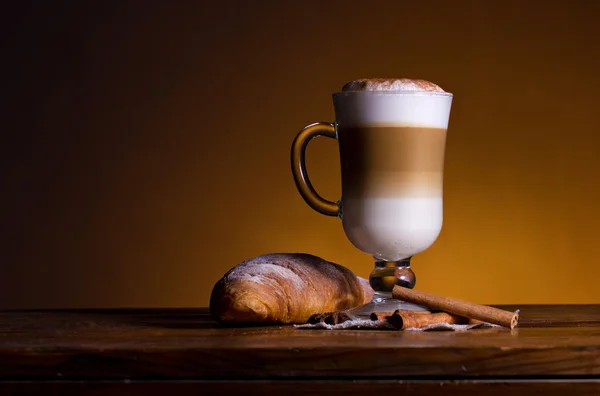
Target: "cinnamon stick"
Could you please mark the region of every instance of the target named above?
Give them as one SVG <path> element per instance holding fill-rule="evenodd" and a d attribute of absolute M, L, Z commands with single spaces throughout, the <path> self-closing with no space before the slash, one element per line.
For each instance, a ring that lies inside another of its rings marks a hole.
<path fill-rule="evenodd" d="M 430 325 L 439 323 L 456 324 L 478 324 L 482 323 L 481 321 L 443 312 L 434 313 L 426 311 L 397 310 L 393 312 L 373 312 L 370 316 L 371 320 L 378 321 L 384 321 L 399 329 L 403 330 L 407 328 L 422 328 Z"/>
<path fill-rule="evenodd" d="M 439 323 L 454 324 L 472 324 L 480 323 L 482 322 L 461 316 L 442 312 L 422 314 L 417 314 L 413 312 L 405 312 L 395 311 L 386 321 L 396 328 L 403 330 L 409 328 L 422 328 L 430 325 Z"/>
<path fill-rule="evenodd" d="M 370 314 L 370 319 L 374 321 L 379 320 L 387 320 L 393 315 L 396 313 L 400 314 L 404 313 L 418 315 L 427 315 L 432 313 L 428 311 L 422 311 L 400 310 L 395 310 L 397 311 L 387 312 L 374 312 Z"/>
<path fill-rule="evenodd" d="M 394 312 L 374 312 L 370 314 L 370 319 L 374 321 L 381 320 L 379 321 L 384 321 L 386 320 L 393 315 Z"/>
<path fill-rule="evenodd" d="M 342 323 L 346 321 L 351 320 L 351 317 L 344 311 L 337 311 L 335 312 L 328 312 L 321 314 L 314 314 L 309 317 L 307 323 L 311 324 L 315 324 L 321 322 L 332 325 Z"/>
<path fill-rule="evenodd" d="M 445 297 L 439 296 L 424 292 L 410 289 L 396 285 L 393 289 L 392 294 L 393 298 L 424 306 L 431 309 L 443 311 L 449 313 L 490 323 L 503 326 L 512 329 L 518 325 L 518 311 L 514 312 L 507 311 L 488 306 Z"/>

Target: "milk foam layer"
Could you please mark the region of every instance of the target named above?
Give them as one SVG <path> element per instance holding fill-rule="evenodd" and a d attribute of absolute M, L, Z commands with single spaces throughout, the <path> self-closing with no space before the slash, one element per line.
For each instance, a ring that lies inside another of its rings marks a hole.
<path fill-rule="evenodd" d="M 339 127 L 380 126 L 403 126 L 426 127 L 447 129 L 452 99 L 452 95 L 448 93 L 416 91 L 392 92 L 352 91 L 354 92 L 341 92 L 333 95 L 337 123 Z"/>
<path fill-rule="evenodd" d="M 351 242 L 359 249 L 379 259 L 390 261 L 395 261 L 412 256 L 425 250 L 435 242 L 441 230 L 443 219 L 443 202 L 441 197 L 403 198 L 355 198 L 349 197 L 342 200 L 343 210 L 342 214 L 344 231 Z"/>
<path fill-rule="evenodd" d="M 409 91 L 432 92 L 446 92 L 439 86 L 429 81 L 420 79 L 398 78 L 373 78 L 369 79 L 360 79 L 349 82 L 343 86 L 342 91 Z"/>

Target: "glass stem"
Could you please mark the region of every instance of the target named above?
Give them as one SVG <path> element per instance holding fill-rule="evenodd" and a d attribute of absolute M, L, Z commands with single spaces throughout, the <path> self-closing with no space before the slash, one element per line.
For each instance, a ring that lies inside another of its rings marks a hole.
<path fill-rule="evenodd" d="M 411 257 L 410 257 L 396 261 L 388 261 L 377 259 L 375 259 L 375 267 L 371 273 L 369 278 L 370 284 L 374 291 L 375 291 L 376 297 L 391 298 L 391 294 L 393 287 L 397 285 L 411 289 L 414 288 L 416 281 L 416 277 L 410 266 Z"/>

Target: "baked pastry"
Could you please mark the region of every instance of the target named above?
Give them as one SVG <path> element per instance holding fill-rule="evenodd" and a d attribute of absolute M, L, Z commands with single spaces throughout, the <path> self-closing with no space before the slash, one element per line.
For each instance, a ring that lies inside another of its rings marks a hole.
<path fill-rule="evenodd" d="M 311 315 L 343 310 L 355 307 L 371 301 L 374 293 L 366 279 L 358 277 L 350 270 L 338 264 L 332 263 L 313 255 L 297 253 L 273 253 L 259 256 L 240 263 L 229 271 L 216 283 L 211 294 L 210 309 L 215 319 L 222 323 L 305 323 Z"/>

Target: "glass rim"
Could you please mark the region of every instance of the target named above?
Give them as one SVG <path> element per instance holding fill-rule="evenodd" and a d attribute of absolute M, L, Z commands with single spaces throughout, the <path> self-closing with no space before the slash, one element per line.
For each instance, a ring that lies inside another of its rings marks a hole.
<path fill-rule="evenodd" d="M 364 95 L 399 96 L 430 96 L 453 97 L 453 94 L 449 92 L 431 91 L 416 91 L 401 90 L 397 91 L 345 91 L 335 92 L 331 95 L 334 97 L 354 95 Z"/>

